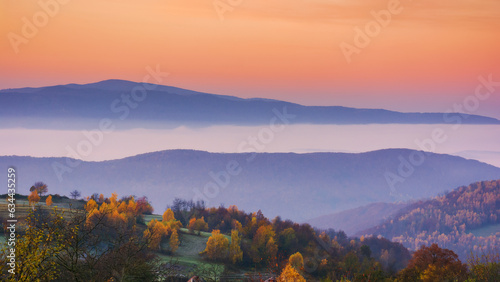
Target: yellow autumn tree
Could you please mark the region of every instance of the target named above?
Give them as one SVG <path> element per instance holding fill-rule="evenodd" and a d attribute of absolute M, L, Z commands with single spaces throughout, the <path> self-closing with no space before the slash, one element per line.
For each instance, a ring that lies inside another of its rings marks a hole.
<path fill-rule="evenodd" d="M 243 233 L 243 229 L 242 225 L 238 220 L 234 219 L 233 218 L 232 224 L 232 228 L 236 230 L 240 233 Z"/>
<path fill-rule="evenodd" d="M 229 241 L 224 235 L 220 234 L 220 230 L 213 230 L 211 235 L 208 240 L 206 244 L 206 249 L 202 253 L 207 255 L 208 258 L 212 260 L 219 261 L 225 260 L 227 258 L 229 249 Z"/>
<path fill-rule="evenodd" d="M 104 195 L 102 194 L 100 194 L 98 200 L 100 204 L 101 202 L 101 205 L 104 201 Z"/>
<path fill-rule="evenodd" d="M 46 204 L 47 206 L 51 206 L 53 202 L 52 201 L 52 197 L 50 194 L 46 199 Z"/>
<path fill-rule="evenodd" d="M 178 248 L 180 244 L 177 230 L 175 229 L 173 229 L 170 237 L 169 242 L 170 249 L 172 253 L 175 253 Z"/>
<path fill-rule="evenodd" d="M 35 212 L 31 211 L 26 220 L 26 228 L 22 236 L 17 237 L 15 248 L 15 271 L 3 277 L 2 281 L 52 281 L 58 278 L 60 271 L 57 267 L 55 261 L 55 257 L 63 248 L 62 242 L 65 236 L 59 228 L 45 228 L 41 221 L 40 217 L 35 216 Z M 5 256 L 10 252 L 9 247 L 6 243 L 5 246 L 0 252 L 0 260 L 2 264 L 12 261 Z M 61 214 L 56 211 L 51 223 L 55 226 L 59 226 L 63 225 L 64 220 Z"/>
<path fill-rule="evenodd" d="M 168 222 L 176 219 L 175 218 L 173 211 L 169 208 L 163 213 L 162 220 L 164 222 Z"/>
<path fill-rule="evenodd" d="M 118 206 L 118 194 L 114 192 L 113 194 L 112 192 L 112 196 L 108 199 L 110 200 L 110 205 L 116 207 Z"/>
<path fill-rule="evenodd" d="M 302 270 L 304 266 L 304 262 L 302 254 L 299 252 L 297 252 L 289 257 L 289 264 L 298 271 Z"/>
<path fill-rule="evenodd" d="M 92 199 L 91 199 L 86 203 L 85 208 L 85 209 L 87 212 L 91 212 L 93 210 L 97 209 L 98 207 L 97 203 Z"/>
<path fill-rule="evenodd" d="M 171 229 L 179 230 L 182 226 L 182 223 L 178 220 L 176 220 L 173 212 L 169 207 L 164 213 L 162 217 L 162 223 L 167 226 Z"/>
<path fill-rule="evenodd" d="M 250 255 L 254 263 L 266 265 L 274 265 L 277 258 L 277 247 L 275 239 L 275 232 L 272 225 L 261 225 L 257 230 L 254 237 L 253 236 L 252 243 L 250 249 Z"/>
<path fill-rule="evenodd" d="M 134 197 L 131 197 L 128 202 L 126 212 L 129 216 L 135 216 L 137 211 L 137 206 Z"/>
<path fill-rule="evenodd" d="M 166 226 L 154 219 L 153 220 L 149 222 L 147 228 L 144 232 L 144 236 L 149 240 L 149 244 L 148 245 L 151 249 L 158 250 L 161 248 L 161 242 L 164 237 L 168 234 L 168 230 Z"/>
<path fill-rule="evenodd" d="M 287 264 L 285 268 L 283 270 L 278 278 L 278 281 L 281 282 L 306 282 L 306 281 L 297 271 L 294 267 L 289 264 Z"/>
<path fill-rule="evenodd" d="M 229 258 L 233 264 L 238 263 L 236 262 L 242 261 L 243 255 L 243 253 L 240 246 L 241 241 L 241 237 L 239 235 L 238 230 L 232 230 L 231 233 L 231 243 L 229 249 Z"/>
<path fill-rule="evenodd" d="M 119 205 L 118 203 L 117 211 L 120 213 L 126 213 L 127 211 L 127 204 L 123 201 L 121 201 Z"/>

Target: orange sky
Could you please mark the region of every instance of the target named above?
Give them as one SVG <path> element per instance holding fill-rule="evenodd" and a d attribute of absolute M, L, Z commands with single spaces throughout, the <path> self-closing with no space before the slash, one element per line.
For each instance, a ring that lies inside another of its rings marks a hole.
<path fill-rule="evenodd" d="M 392 15 L 391 21 L 348 63 L 339 46 L 343 41 L 352 45 L 356 27 L 364 28 L 373 18 L 370 12 L 385 9 L 392 0 L 225 0 L 221 3 L 241 3 L 224 13 L 224 20 L 220 19 L 211 0 L 59 0 L 41 0 L 45 3 L 57 3 L 58 9 L 34 35 L 14 48 L 11 42 L 12 33 L 23 37 L 23 17 L 33 23 L 33 15 L 39 21 L 44 19 L 38 1 L 0 0 L 0 68 L 0 88 L 93 82 L 113 78 L 140 81 L 145 74 L 145 67 L 160 65 L 162 70 L 171 74 L 165 84 L 201 91 L 244 97 L 266 97 L 308 104 L 339 105 L 362 107 L 375 107 L 407 111 L 444 111 L 474 92 L 478 76 L 491 74 L 500 82 L 500 0 L 400 0 L 401 13 Z M 482 104 L 477 113 L 500 117 L 500 86 L 488 102 Z"/>

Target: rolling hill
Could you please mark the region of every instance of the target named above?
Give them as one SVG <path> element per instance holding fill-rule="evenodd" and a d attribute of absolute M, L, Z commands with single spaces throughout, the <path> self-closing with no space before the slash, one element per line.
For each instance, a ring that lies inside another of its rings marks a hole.
<path fill-rule="evenodd" d="M 339 230 L 343 230 L 347 235 L 352 236 L 359 232 L 376 226 L 408 205 L 408 203 L 373 203 L 371 204 L 335 213 L 321 216 L 306 221 L 308 223 L 317 228 L 326 229 L 333 228 Z"/>
<path fill-rule="evenodd" d="M 173 87 L 138 83 L 119 80 L 109 80 L 101 82 L 83 85 L 73 84 L 36 88 L 5 89 L 0 91 L 0 117 L 2 121 L 1 128 L 8 128 L 79 129 L 94 129 L 102 119 L 110 119 L 118 129 L 137 128 L 171 128 L 180 126 L 239 125 L 267 125 L 273 119 L 285 117 L 286 123 L 299 124 L 436 124 L 461 122 L 467 124 L 500 124 L 500 120 L 482 116 L 451 113 L 404 113 L 379 109 L 360 109 L 337 106 L 306 106 L 282 101 L 265 99 L 245 99 L 229 96 L 207 94 Z M 143 86 L 154 89 L 143 92 L 136 89 L 144 89 Z"/>
<path fill-rule="evenodd" d="M 0 157 L 0 167 L 5 171 L 10 165 L 17 168 L 18 192 L 26 194 L 35 181 L 43 181 L 48 184 L 49 192 L 69 195 L 70 191 L 77 189 L 87 196 L 93 193 L 103 193 L 109 196 L 114 190 L 121 195 L 147 195 L 158 213 L 176 197 L 206 201 L 209 206 L 217 206 L 221 204 L 234 204 L 245 210 L 261 210 L 271 218 L 278 215 L 298 221 L 309 219 L 372 203 L 399 201 L 435 196 L 449 188 L 477 181 L 500 178 L 500 168 L 454 156 L 428 153 L 423 164 L 414 168 L 414 173 L 391 187 L 386 178 L 389 172 L 396 175 L 402 159 L 417 151 L 402 149 L 390 149 L 357 154 L 342 153 L 310 153 L 306 154 L 284 153 L 259 153 L 254 155 L 242 153 L 210 153 L 201 151 L 181 150 L 160 151 L 116 160 L 97 162 L 86 162 L 65 158 L 40 158 L 13 156 Z M 6 182 L 6 174 L 1 174 L 0 181 Z"/>
<path fill-rule="evenodd" d="M 380 235 L 397 242 L 412 250 L 416 250 L 423 244 L 428 245 L 435 243 L 442 247 L 454 250 L 462 259 L 466 259 L 471 250 L 475 252 L 480 250 L 487 251 L 500 247 L 500 233 L 498 228 L 500 224 L 500 180 L 484 181 L 473 183 L 467 186 L 462 186 L 442 196 L 431 199 L 416 202 L 402 209 L 393 216 L 375 227 L 367 229 L 359 234 L 367 234 Z"/>

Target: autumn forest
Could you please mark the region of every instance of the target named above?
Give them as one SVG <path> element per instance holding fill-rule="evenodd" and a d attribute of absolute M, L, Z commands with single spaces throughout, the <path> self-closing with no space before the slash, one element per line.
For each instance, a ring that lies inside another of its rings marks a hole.
<path fill-rule="evenodd" d="M 2 253 L 2 281 L 185 281 L 190 277 L 199 277 L 205 281 L 263 281 L 274 276 L 279 281 L 497 281 L 500 269 L 500 260 L 496 243 L 499 234 L 484 237 L 473 235 L 472 231 L 499 224 L 500 180 L 480 182 L 458 188 L 441 196 L 413 203 L 401 211 L 394 217 L 359 237 L 349 237 L 341 230 L 323 230 L 277 217 L 269 219 L 260 211 L 248 213 L 235 206 L 206 207 L 203 201 L 194 202 L 176 198 L 162 213 L 157 215 L 146 197 L 142 197 L 95 194 L 80 200 L 77 193 L 72 193 L 72 199 L 58 195 L 44 195 L 50 191 L 42 181 L 32 187 L 30 196 L 16 195 L 19 204 L 25 202 L 21 227 L 17 243 L 16 271 L 14 275 L 8 272 L 8 245 Z M 8 236 L 7 224 L 3 232 Z M 198 243 L 199 249 L 192 249 Z"/>

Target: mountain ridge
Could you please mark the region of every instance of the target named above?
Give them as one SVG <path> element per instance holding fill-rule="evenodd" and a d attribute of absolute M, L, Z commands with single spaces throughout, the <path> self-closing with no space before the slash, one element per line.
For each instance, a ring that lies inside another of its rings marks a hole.
<path fill-rule="evenodd" d="M 19 192 L 26 193 L 34 182 L 43 181 L 48 184 L 50 192 L 66 195 L 77 188 L 85 195 L 91 191 L 109 195 L 114 192 L 139 196 L 147 195 L 156 209 L 161 210 L 176 197 L 187 199 L 202 199 L 214 206 L 226 203 L 234 204 L 245 210 L 261 210 L 271 216 L 281 215 L 286 218 L 304 221 L 308 219 L 376 202 L 390 202 L 436 196 L 444 191 L 443 187 L 458 186 L 463 183 L 500 178 L 500 168 L 450 155 L 428 153 L 424 163 L 409 177 L 395 187 L 396 194 L 392 193 L 384 174 L 389 171 L 396 173 L 400 164 L 399 156 L 408 156 L 415 150 L 387 149 L 362 153 L 256 153 L 213 153 L 191 150 L 170 150 L 147 153 L 120 159 L 95 162 L 87 162 L 66 158 L 37 158 L 17 156 L 0 156 L 0 167 L 6 169 L 11 166 L 18 168 Z M 4 175 L 0 175 L 0 181 L 6 180 Z"/>
<path fill-rule="evenodd" d="M 7 121 L 1 126 L 6 127 L 39 128 L 89 128 L 104 118 L 115 120 L 116 127 L 125 129 L 133 127 L 152 128 L 170 128 L 183 125 L 192 126 L 231 125 L 267 125 L 280 114 L 288 116 L 287 124 L 443 124 L 447 123 L 480 124 L 500 124 L 500 120 L 485 116 L 454 113 L 413 112 L 407 113 L 382 109 L 353 108 L 341 106 L 306 106 L 285 101 L 261 98 L 244 98 L 200 92 L 169 86 L 139 83 L 120 80 L 108 80 L 89 84 L 72 84 L 34 88 L 5 89 L 0 91 L 0 104 L 5 105 L 0 111 L 0 117 Z M 131 95 L 133 87 L 154 88 L 141 96 Z"/>

